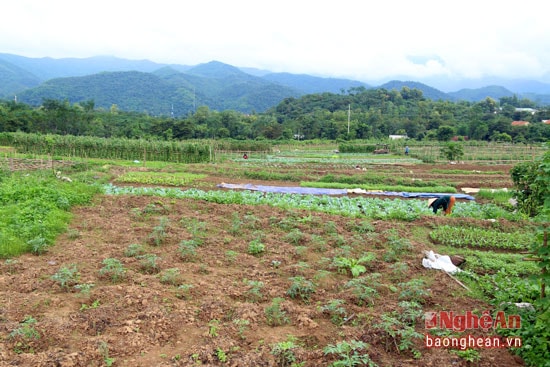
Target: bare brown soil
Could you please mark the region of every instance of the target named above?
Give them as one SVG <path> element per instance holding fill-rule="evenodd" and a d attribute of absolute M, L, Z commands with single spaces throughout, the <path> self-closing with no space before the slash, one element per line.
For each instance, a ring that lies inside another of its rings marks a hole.
<path fill-rule="evenodd" d="M 99 196 L 91 207 L 74 209 L 74 219 L 69 229 L 45 255 L 26 255 L 0 264 L 0 366 L 132 366 L 287 366 L 272 353 L 274 344 L 296 337 L 295 359 L 307 366 L 326 366 L 337 359 L 322 352 L 325 346 L 344 340 L 360 340 L 369 344 L 368 354 L 378 366 L 471 366 L 468 362 L 446 349 L 424 348 L 422 340 L 415 340 L 415 348 L 421 352 L 421 358 L 415 358 L 410 350 L 399 351 L 391 338 L 376 327 L 383 314 L 398 310 L 400 284 L 415 278 L 426 279 L 430 293 L 423 303 L 423 311 L 451 310 L 461 312 L 488 308 L 482 302 L 468 297 L 462 287 L 444 274 L 421 267 L 422 251 L 432 249 L 429 238 L 412 234 L 415 228 L 429 229 L 435 222 L 458 221 L 452 218 L 423 218 L 411 223 L 372 220 L 368 231 L 359 231 L 365 220 L 295 210 L 290 212 L 266 206 L 225 205 L 192 200 L 176 200 L 151 197 Z M 365 252 L 374 252 L 377 259 L 367 265 L 367 274 L 380 273 L 380 285 L 374 285 L 379 295 L 362 304 L 346 285 L 352 276 L 337 271 L 330 261 L 335 255 L 357 257 Z M 391 262 L 383 261 L 388 237 L 393 231 L 411 240 L 414 250 L 400 255 L 399 262 L 407 265 L 407 271 L 394 271 Z M 522 366 L 522 362 L 505 350 L 480 349 L 481 359 L 475 366 Z M 52 278 L 62 267 L 77 266 L 79 274 L 78 284 L 94 284 L 88 295 L 71 286 L 65 289 Z M 315 281 L 315 291 L 307 301 L 288 295 L 293 277 L 300 276 Z M 347 320 L 337 326 L 320 307 L 335 299 L 344 300 Z M 285 298 L 280 307 L 289 319 L 284 325 L 270 325 L 265 312 L 275 297 Z M 102 273 L 104 259 L 119 259 L 126 271 L 122 279 L 114 281 Z M 142 244 L 145 254 L 157 256 L 157 268 L 151 268 L 144 258 L 126 256 L 130 244 Z M 38 337 L 26 338 L 14 334 L 26 316 L 33 316 Z M 166 237 L 157 246 L 151 237 L 162 218 L 167 218 Z M 194 256 L 182 256 L 182 241 L 201 240 Z M 256 256 L 249 254 L 249 245 L 255 238 L 265 244 L 265 253 Z M 417 319 L 416 331 L 426 335 L 423 319 Z M 258 294 L 253 288 L 259 281 L 263 285 Z M 302 234 L 300 238 L 288 236 L 294 230 Z M 178 269 L 175 277 L 168 277 L 170 269 Z M 491 334 L 475 331 L 479 336 Z"/>

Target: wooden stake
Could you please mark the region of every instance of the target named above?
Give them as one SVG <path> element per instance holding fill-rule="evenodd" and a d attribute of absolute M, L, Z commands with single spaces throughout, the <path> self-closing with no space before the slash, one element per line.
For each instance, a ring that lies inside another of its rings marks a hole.
<path fill-rule="evenodd" d="M 456 278 L 454 276 L 447 272 L 443 270 L 441 270 L 445 273 L 452 279 L 455 281 L 461 286 L 467 290 L 470 291 L 470 289 Z"/>

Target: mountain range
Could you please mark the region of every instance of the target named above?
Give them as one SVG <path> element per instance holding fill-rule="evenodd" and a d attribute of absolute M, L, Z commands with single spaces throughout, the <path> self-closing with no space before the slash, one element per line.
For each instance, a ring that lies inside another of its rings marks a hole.
<path fill-rule="evenodd" d="M 246 113 L 263 112 L 276 105 L 286 98 L 318 93 L 345 93 L 353 88 L 380 88 L 400 90 L 404 87 L 420 89 L 425 97 L 433 100 L 466 101 L 474 102 L 490 97 L 496 100 L 502 97 L 516 96 L 529 99 L 540 105 L 550 105 L 550 84 L 526 80 L 505 81 L 507 85 L 489 85 L 477 88 L 463 88 L 454 92 L 445 92 L 418 81 L 404 81 L 394 80 L 375 86 L 356 80 L 322 77 L 303 74 L 277 73 L 251 68 L 241 68 L 215 61 L 193 66 L 173 64 L 161 64 L 146 60 L 130 60 L 107 56 L 100 56 L 80 59 L 74 58 L 30 58 L 17 55 L 0 53 L 0 98 L 7 100 L 16 100 L 35 106 L 41 105 L 44 99 L 67 100 L 72 103 L 94 100 L 95 107 L 108 109 L 115 105 L 122 110 L 148 113 L 152 115 L 181 116 L 191 113 L 199 106 L 207 106 L 213 110 L 233 110 Z"/>

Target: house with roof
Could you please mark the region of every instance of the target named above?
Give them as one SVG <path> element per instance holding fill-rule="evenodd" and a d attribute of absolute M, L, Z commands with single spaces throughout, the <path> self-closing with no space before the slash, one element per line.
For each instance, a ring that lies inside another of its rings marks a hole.
<path fill-rule="evenodd" d="M 531 108 L 515 108 L 515 112 L 525 112 L 529 113 L 533 115 L 537 112 L 538 112 L 538 110 Z"/>
<path fill-rule="evenodd" d="M 389 139 L 392 140 L 402 139 L 406 139 L 409 137 L 406 135 L 389 135 Z"/>
<path fill-rule="evenodd" d="M 513 121 L 511 124 L 511 126 L 528 126 L 529 124 L 529 122 L 527 121 Z"/>

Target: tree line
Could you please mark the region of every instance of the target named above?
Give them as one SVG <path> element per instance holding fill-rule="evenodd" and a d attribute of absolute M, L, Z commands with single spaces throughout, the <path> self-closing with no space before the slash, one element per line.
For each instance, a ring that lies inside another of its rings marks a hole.
<path fill-rule="evenodd" d="M 454 137 L 473 140 L 523 142 L 547 141 L 550 137 L 550 125 L 541 121 L 550 119 L 549 107 L 539 108 L 531 101 L 515 97 L 502 97 L 497 101 L 489 97 L 479 102 L 467 102 L 435 101 L 425 98 L 420 90 L 405 87 L 400 90 L 372 89 L 358 87 L 336 93 L 311 94 L 296 98 L 286 98 L 277 105 L 263 113 L 244 114 L 233 110 L 216 111 L 202 105 L 181 119 L 170 116 L 153 116 L 143 113 L 120 110 L 115 104 L 110 109 L 96 108 L 93 99 L 72 104 L 67 101 L 45 99 L 38 108 L 13 101 L 0 101 L 0 132 L 22 132 L 66 135 L 173 140 L 212 138 L 255 139 L 328 139 L 332 140 L 385 139 L 390 135 L 407 135 L 410 139 L 447 141 Z M 512 121 L 528 121 L 528 126 L 512 126 Z"/>

